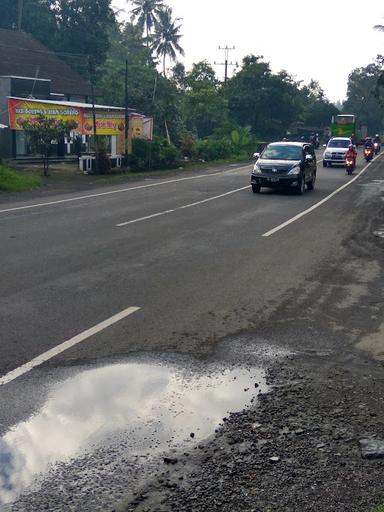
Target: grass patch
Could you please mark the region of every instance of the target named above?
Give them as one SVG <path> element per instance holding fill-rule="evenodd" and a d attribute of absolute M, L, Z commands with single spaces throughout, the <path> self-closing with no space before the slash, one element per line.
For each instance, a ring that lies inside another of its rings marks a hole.
<path fill-rule="evenodd" d="M 0 192 L 16 192 L 28 190 L 41 186 L 42 182 L 40 177 L 28 172 L 22 171 L 15 171 L 7 167 L 3 164 L 0 164 Z"/>
<path fill-rule="evenodd" d="M 384 505 L 379 505 L 379 506 L 372 510 L 372 512 L 384 512 Z"/>

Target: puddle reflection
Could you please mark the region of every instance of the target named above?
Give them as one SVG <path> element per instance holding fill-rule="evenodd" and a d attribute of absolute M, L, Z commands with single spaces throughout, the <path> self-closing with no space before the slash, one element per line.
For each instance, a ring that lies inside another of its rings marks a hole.
<path fill-rule="evenodd" d="M 41 409 L 28 420 L 17 425 L 0 439 L 0 504 L 14 501 L 20 493 L 34 482 L 38 476 L 44 476 L 53 464 L 68 461 L 98 446 L 108 446 L 118 441 L 122 450 L 132 455 L 153 454 L 161 450 L 179 445 L 187 440 L 191 443 L 190 433 L 194 431 L 196 441 L 208 436 L 228 412 L 242 410 L 259 390 L 266 391 L 264 371 L 256 369 L 247 370 L 241 369 L 224 370 L 197 377 L 184 373 L 179 368 L 152 364 L 130 363 L 117 365 L 84 371 L 56 386 Z M 261 385 L 255 389 L 255 382 Z"/>

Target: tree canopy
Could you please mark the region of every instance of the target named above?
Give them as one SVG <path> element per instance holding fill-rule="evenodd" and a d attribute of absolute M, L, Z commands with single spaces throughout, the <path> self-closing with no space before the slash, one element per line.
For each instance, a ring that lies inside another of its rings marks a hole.
<path fill-rule="evenodd" d="M 327 99 L 320 84 L 314 80 L 306 84 L 299 81 L 287 71 L 273 72 L 269 63 L 260 55 L 248 55 L 244 57 L 241 66 L 225 84 L 220 81 L 213 67 L 206 61 L 196 62 L 189 70 L 177 59 L 184 54 L 182 39 L 182 21 L 173 15 L 165 0 L 128 0 L 128 20 L 122 21 L 112 9 L 112 0 L 24 0 L 22 29 L 29 32 L 79 71 L 89 77 L 90 66 L 101 103 L 124 106 L 125 94 L 125 63 L 128 62 L 128 105 L 137 111 L 154 117 L 155 135 L 169 138 L 188 154 L 192 155 L 191 145 L 199 146 L 199 139 L 214 139 L 214 152 L 204 147 L 204 154 L 227 154 L 230 149 L 243 147 L 257 140 L 271 140 L 285 136 L 289 131 L 294 137 L 298 128 L 322 130 L 329 126 L 332 116 L 340 110 Z M 353 70 L 349 78 L 348 97 L 344 107 L 358 115 L 375 130 L 381 130 L 382 112 L 375 108 L 383 85 L 382 62 L 377 61 L 365 67 Z M 18 16 L 17 3 L 13 0 L 3 0 L 0 4 L 0 27 L 11 29 L 17 27 Z M 167 61 L 174 62 L 172 69 L 167 69 Z M 218 141 L 222 142 L 222 151 L 217 151 Z"/>
<path fill-rule="evenodd" d="M 383 89 L 380 82 L 383 72 L 383 57 L 378 56 L 374 62 L 364 67 L 354 69 L 349 76 L 348 83 L 347 98 L 343 106 L 344 110 L 353 113 L 357 115 L 361 123 L 367 125 L 369 133 L 383 132 L 384 126 L 384 105 L 381 99 Z"/>

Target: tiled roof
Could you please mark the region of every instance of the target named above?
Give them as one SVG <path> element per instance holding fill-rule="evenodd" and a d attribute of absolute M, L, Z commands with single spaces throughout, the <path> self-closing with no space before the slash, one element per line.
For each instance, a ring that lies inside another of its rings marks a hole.
<path fill-rule="evenodd" d="M 91 95 L 91 86 L 82 76 L 72 69 L 62 60 L 30 35 L 26 33 L 12 30 L 0 29 L 0 75 L 7 75 L 29 77 L 35 77 L 37 69 L 39 68 L 38 78 L 51 80 L 51 92 L 56 93 L 63 93 L 66 95 Z"/>

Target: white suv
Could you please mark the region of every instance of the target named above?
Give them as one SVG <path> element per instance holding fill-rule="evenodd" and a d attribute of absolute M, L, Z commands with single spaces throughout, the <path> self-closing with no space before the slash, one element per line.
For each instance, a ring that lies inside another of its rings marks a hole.
<path fill-rule="evenodd" d="M 330 167 L 334 164 L 345 164 L 345 154 L 347 153 L 349 145 L 352 143 L 350 138 L 344 137 L 332 137 L 326 146 L 323 157 L 323 166 L 325 167 L 329 166 Z"/>

